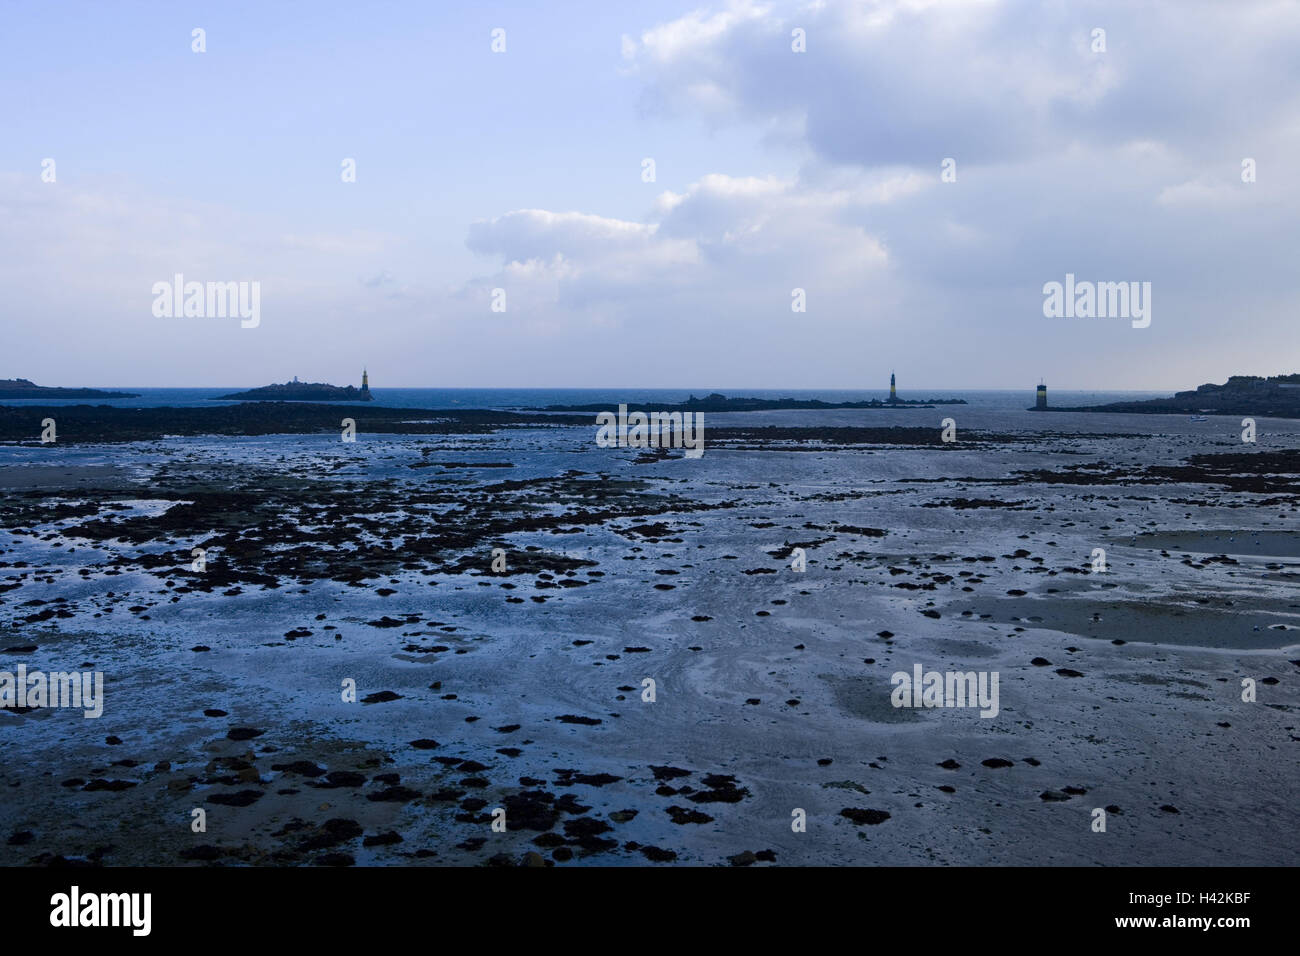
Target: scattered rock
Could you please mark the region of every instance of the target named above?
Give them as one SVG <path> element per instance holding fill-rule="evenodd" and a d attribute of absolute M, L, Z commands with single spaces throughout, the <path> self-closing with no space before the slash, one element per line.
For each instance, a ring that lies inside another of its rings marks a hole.
<path fill-rule="evenodd" d="M 713 818 L 699 811 L 674 805 L 669 807 L 666 811 L 674 824 L 682 825 L 689 824 L 701 824 L 712 822 Z"/>
<path fill-rule="evenodd" d="M 866 808 L 845 808 L 840 811 L 840 815 L 859 825 L 877 825 L 890 818 L 890 814 L 884 811 Z"/>
<path fill-rule="evenodd" d="M 687 776 L 691 776 L 692 771 L 682 769 L 668 766 L 657 766 L 651 765 L 650 768 L 656 780 L 661 781 L 665 781 Z"/>
<path fill-rule="evenodd" d="M 208 795 L 206 800 L 211 803 L 221 805 L 237 807 L 247 807 L 261 798 L 263 792 L 251 789 L 234 792 L 227 792 Z"/>
<path fill-rule="evenodd" d="M 224 852 L 218 847 L 206 844 L 180 850 L 179 856 L 183 859 L 204 862 L 216 861 Z"/>
<path fill-rule="evenodd" d="M 311 761 L 301 760 L 288 763 L 272 764 L 271 769 L 278 772 L 285 772 L 314 778 L 326 774 L 325 768 L 319 766 Z"/>

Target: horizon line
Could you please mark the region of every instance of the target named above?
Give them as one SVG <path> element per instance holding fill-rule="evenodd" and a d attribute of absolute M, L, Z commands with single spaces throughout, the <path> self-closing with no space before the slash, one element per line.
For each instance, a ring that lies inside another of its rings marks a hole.
<path fill-rule="evenodd" d="M 655 390 L 662 391 L 718 391 L 737 392 L 742 390 L 828 392 L 838 391 L 849 392 L 889 391 L 889 386 L 872 387 L 815 386 L 702 386 L 617 385 L 583 386 L 555 385 L 538 386 L 488 385 L 453 386 L 435 385 L 388 385 L 376 387 L 372 385 L 369 391 L 396 390 L 475 390 L 554 391 L 558 390 L 579 391 Z M 83 388 L 105 390 L 138 388 L 187 390 L 250 389 L 262 388 L 268 386 L 224 385 L 113 385 L 50 386 L 57 388 Z M 1036 383 L 1024 386 L 916 386 L 898 390 L 898 392 L 941 391 L 1034 391 L 1039 387 Z M 1136 388 L 1060 385 L 1054 386 L 1048 385 L 1049 390 L 1154 392 L 1194 390 L 1183 388 Z M 300 384 L 333 384 L 323 383 L 300 382 Z M 268 383 L 273 385 L 286 383 Z"/>

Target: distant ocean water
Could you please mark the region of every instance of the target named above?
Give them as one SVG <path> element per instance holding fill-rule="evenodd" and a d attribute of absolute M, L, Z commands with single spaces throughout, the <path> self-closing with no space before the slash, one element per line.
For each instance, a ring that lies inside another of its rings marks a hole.
<path fill-rule="evenodd" d="M 817 390 L 705 387 L 694 389 L 521 389 L 373 388 L 374 402 L 361 404 L 405 408 L 429 408 L 504 409 L 603 403 L 615 409 L 620 402 L 679 403 L 694 395 L 701 398 L 714 391 L 733 397 L 817 399 L 828 402 L 865 401 L 888 398 L 888 389 L 856 390 Z M 106 387 L 102 390 L 139 393 L 140 398 L 111 400 L 97 399 L 0 399 L 0 405 L 69 405 L 90 404 L 132 408 L 167 407 L 206 407 L 223 404 L 210 399 L 244 389 L 243 385 L 223 388 L 141 388 L 125 385 Z M 911 400 L 951 398 L 965 398 L 969 407 L 987 411 L 1022 411 L 1035 403 L 1034 387 L 1015 389 L 934 390 L 922 389 L 901 389 L 898 398 Z M 1057 391 L 1049 388 L 1049 403 L 1063 406 L 1086 405 L 1171 396 L 1171 391 Z"/>

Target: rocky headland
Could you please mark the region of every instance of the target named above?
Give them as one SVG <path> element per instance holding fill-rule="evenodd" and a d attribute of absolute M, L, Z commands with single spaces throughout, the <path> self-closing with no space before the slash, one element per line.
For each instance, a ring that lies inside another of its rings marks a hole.
<path fill-rule="evenodd" d="M 1280 418 L 1300 418 L 1300 373 L 1267 377 L 1238 375 L 1230 377 L 1223 385 L 1204 384 L 1193 390 L 1179 392 L 1168 398 L 1112 403 L 1102 405 L 1069 407 L 1057 406 L 1031 410 L 1053 411 L 1167 414 L 1204 414 L 1241 415 Z"/>
<path fill-rule="evenodd" d="M 0 379 L 0 399 L 119 399 L 140 397 L 136 394 L 85 388 L 73 388 L 38 386 L 28 379 Z"/>

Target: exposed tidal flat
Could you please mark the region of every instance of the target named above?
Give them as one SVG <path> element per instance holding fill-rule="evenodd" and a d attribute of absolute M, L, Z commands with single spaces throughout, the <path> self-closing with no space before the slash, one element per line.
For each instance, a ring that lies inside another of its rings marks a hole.
<path fill-rule="evenodd" d="M 1295 531 L 1300 491 L 1300 422 L 1261 419 L 1258 443 L 1245 446 L 1231 418 L 1193 427 L 1184 417 L 960 412 L 957 443 L 939 441 L 941 410 L 762 412 L 709 416 L 704 455 L 595 447 L 592 421 L 490 412 L 473 421 L 447 415 L 305 406 L 219 436 L 157 408 L 159 429 L 76 437 L 76 419 L 60 409 L 58 444 L 40 446 L 29 428 L 0 448 L 0 667 L 104 672 L 103 717 L 60 709 L 0 710 L 0 863 L 475 864 L 1296 864 L 1300 847 L 1300 593 Z M 892 707 L 891 674 L 924 670 L 997 672 L 999 712 Z M 340 442 L 338 418 L 357 419 L 357 442 Z M 1108 808 L 1106 833 L 1092 832 L 1093 808 Z M 206 833 L 192 831 L 193 809 L 206 810 Z M 806 811 L 806 833 L 791 830 L 793 810 Z M 506 833 L 491 828 L 495 808 L 506 810 Z M 1256 682 L 1255 701 L 1242 701 L 1243 677 Z M 796 547 L 806 553 L 807 571 L 790 569 Z M 492 571 L 493 548 L 505 550 L 505 570 Z"/>

